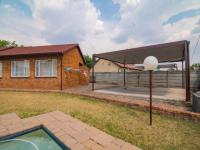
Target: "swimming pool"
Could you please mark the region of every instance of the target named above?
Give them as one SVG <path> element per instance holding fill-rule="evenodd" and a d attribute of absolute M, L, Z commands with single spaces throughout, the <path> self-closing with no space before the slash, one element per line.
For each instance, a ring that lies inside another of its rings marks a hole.
<path fill-rule="evenodd" d="M 11 135 L 0 139 L 0 150 L 70 150 L 68 147 L 63 144 L 46 129 L 43 127 L 36 127 L 38 128 L 31 129 L 27 131 L 21 132 L 14 135 Z"/>

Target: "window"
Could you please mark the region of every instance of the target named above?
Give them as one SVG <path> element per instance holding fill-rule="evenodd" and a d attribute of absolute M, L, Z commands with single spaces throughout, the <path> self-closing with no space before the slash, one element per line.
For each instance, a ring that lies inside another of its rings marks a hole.
<path fill-rule="evenodd" d="M 2 62 L 0 62 L 0 79 L 2 76 Z"/>
<path fill-rule="evenodd" d="M 11 77 L 29 77 L 30 75 L 30 67 L 29 60 L 24 60 L 22 61 L 11 61 Z"/>
<path fill-rule="evenodd" d="M 35 67 L 36 73 L 35 71 L 35 76 L 38 77 L 56 77 L 57 75 L 57 59 L 50 59 L 46 60 L 36 60 Z"/>

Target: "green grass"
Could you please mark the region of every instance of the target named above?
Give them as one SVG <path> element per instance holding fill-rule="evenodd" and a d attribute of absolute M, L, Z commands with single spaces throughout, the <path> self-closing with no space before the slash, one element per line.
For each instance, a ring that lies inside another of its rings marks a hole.
<path fill-rule="evenodd" d="M 96 100 L 96 99 L 89 98 L 60 93 L 48 93 L 26 92 L 0 92 L 0 114 L 4 114 L 12 112 L 16 112 L 20 117 L 24 118 L 45 113 L 50 111 L 59 110 L 79 119 L 88 124 L 96 127 L 116 137 L 120 138 L 137 146 L 144 149 L 149 150 L 157 150 L 161 149 L 170 150 L 200 150 L 200 124 L 195 123 L 191 121 L 182 120 L 155 114 L 153 116 L 153 125 L 151 128 L 148 124 L 149 120 L 149 116 L 148 112 L 143 111 L 123 106 L 116 105 L 114 104 Z"/>

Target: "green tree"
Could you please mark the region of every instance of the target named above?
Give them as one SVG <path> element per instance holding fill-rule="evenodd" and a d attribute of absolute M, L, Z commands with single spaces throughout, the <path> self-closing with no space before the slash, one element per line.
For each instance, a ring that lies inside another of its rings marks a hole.
<path fill-rule="evenodd" d="M 19 47 L 19 46 L 15 41 L 1 40 L 0 41 L 0 48 L 13 47 Z M 21 47 L 24 45 L 20 45 Z"/>
<path fill-rule="evenodd" d="M 199 70 L 200 68 L 200 63 L 195 63 L 193 65 L 192 63 L 191 69 L 193 70 L 197 70 L 195 69 Z"/>
<path fill-rule="evenodd" d="M 92 58 L 87 54 L 88 55 L 84 55 L 84 57 L 86 64 L 87 67 L 90 68 L 92 67 Z"/>

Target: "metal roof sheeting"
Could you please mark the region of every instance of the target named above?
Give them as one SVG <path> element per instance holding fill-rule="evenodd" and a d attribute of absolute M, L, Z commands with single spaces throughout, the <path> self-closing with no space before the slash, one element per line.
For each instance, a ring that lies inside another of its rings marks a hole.
<path fill-rule="evenodd" d="M 97 54 L 94 54 L 94 57 L 120 63 L 133 64 L 142 64 L 144 60 L 147 56 L 154 56 L 158 59 L 159 63 L 162 62 L 175 62 L 182 61 L 184 58 L 184 54 L 185 46 L 189 44 L 189 41 L 183 40 L 185 41 L 179 41 L 167 43 L 160 44 L 154 45 L 128 49 L 110 52 Z"/>

